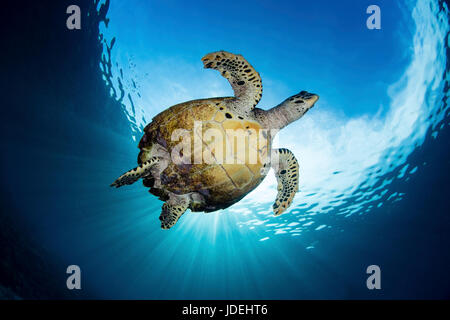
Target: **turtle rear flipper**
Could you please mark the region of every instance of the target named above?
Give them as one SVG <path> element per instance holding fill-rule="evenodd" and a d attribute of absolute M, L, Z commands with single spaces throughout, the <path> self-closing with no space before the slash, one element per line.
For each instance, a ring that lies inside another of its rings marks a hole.
<path fill-rule="evenodd" d="M 295 195 L 298 190 L 299 176 L 299 164 L 293 153 L 287 149 L 281 148 L 274 151 L 278 153 L 278 161 L 273 162 L 273 165 L 278 183 L 278 193 L 273 208 L 274 213 L 276 216 L 281 214 L 290 206 Z"/>
<path fill-rule="evenodd" d="M 115 180 L 110 186 L 118 188 L 124 185 L 128 185 L 132 184 L 138 180 L 138 179 L 143 178 L 147 176 L 151 173 L 151 169 L 159 162 L 159 157 L 152 157 L 147 161 L 141 164 L 137 167 L 128 171 Z"/>
<path fill-rule="evenodd" d="M 163 204 L 161 214 L 159 218 L 161 222 L 161 229 L 169 229 L 175 225 L 178 220 L 184 213 L 188 207 L 190 202 L 189 198 L 185 195 L 179 195 L 171 194 L 169 200 Z"/>

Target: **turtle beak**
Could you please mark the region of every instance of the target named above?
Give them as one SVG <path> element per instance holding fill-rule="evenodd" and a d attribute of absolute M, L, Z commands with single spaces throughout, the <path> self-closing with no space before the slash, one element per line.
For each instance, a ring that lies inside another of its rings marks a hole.
<path fill-rule="evenodd" d="M 318 101 L 319 97 L 318 95 L 314 94 L 313 94 L 306 100 L 313 104 Z"/>
<path fill-rule="evenodd" d="M 311 98 L 308 99 L 307 102 L 308 103 L 312 106 L 311 107 L 319 100 L 319 96 L 315 94 L 314 93 L 311 97 Z"/>

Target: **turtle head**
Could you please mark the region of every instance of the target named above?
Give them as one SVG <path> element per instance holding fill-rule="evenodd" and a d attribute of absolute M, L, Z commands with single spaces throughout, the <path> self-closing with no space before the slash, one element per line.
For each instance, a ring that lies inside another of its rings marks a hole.
<path fill-rule="evenodd" d="M 319 98 L 317 94 L 310 93 L 306 91 L 302 91 L 295 95 L 290 97 L 277 106 L 269 110 L 265 111 L 258 109 L 257 112 L 261 121 L 268 127 L 273 128 L 280 129 L 297 120 L 303 116 L 308 110 L 312 108 Z"/>
<path fill-rule="evenodd" d="M 308 91 L 301 91 L 300 93 L 294 96 L 289 98 L 288 100 L 292 102 L 293 101 L 295 107 L 295 104 L 301 104 L 308 110 L 313 107 L 319 98 L 319 96 L 315 94 L 307 92 Z"/>

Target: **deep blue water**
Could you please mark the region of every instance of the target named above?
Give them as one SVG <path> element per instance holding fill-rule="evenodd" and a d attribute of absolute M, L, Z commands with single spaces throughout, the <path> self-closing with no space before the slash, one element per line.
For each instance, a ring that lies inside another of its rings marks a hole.
<path fill-rule="evenodd" d="M 238 16 L 226 17 L 234 22 L 228 34 L 220 28 L 225 12 L 213 19 L 206 13 L 219 9 L 200 3 L 190 6 L 170 2 L 166 7 L 157 2 L 130 1 L 125 4 L 114 0 L 101 8 L 88 1 L 78 1 L 83 13 L 82 31 L 65 30 L 65 1 L 45 5 L 30 4 L 22 13 L 24 22 L 32 17 L 36 27 L 11 20 L 3 60 L 8 62 L 3 77 L 1 191 L 2 196 L 0 289 L 22 297 L 178 299 L 243 299 L 450 298 L 450 259 L 449 174 L 450 162 L 448 92 L 449 21 L 448 6 L 442 1 L 381 2 L 384 29 L 376 35 L 364 28 L 366 3 L 343 2 L 339 8 L 327 1 L 303 6 L 302 24 L 297 25 L 292 2 L 265 3 L 249 16 L 260 24 L 243 23 Z M 225 80 L 200 68 L 202 54 L 221 49 L 243 53 L 262 74 L 264 87 L 263 107 L 268 108 L 303 88 L 322 95 L 316 107 L 297 123 L 280 133 L 278 144 L 290 148 L 300 159 L 300 191 L 288 213 L 276 218 L 270 213 L 276 186 L 273 175 L 247 197 L 229 209 L 214 213 L 186 213 L 171 231 L 161 230 L 158 218 L 162 204 L 139 183 L 116 191 L 108 186 L 119 175 L 135 165 L 142 128 L 155 114 L 176 103 L 191 99 L 231 93 Z M 65 291 L 65 267 L 71 263 L 81 266 L 83 291 L 77 293 Z M 366 267 L 376 263 L 382 270 L 382 290 L 369 291 L 366 287 Z M 184 14 L 192 18 L 189 23 L 177 18 Z M 292 40 L 301 39 L 303 46 Z"/>

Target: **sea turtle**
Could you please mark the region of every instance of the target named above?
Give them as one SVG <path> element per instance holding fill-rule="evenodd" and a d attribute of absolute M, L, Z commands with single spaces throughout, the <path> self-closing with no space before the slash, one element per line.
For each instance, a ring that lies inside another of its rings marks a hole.
<path fill-rule="evenodd" d="M 293 153 L 287 149 L 272 149 L 271 145 L 275 132 L 303 116 L 318 100 L 318 95 L 302 91 L 269 110 L 255 108 L 262 96 L 262 83 L 259 73 L 240 55 L 220 51 L 207 54 L 202 59 L 205 68 L 218 70 L 230 83 L 234 91 L 234 97 L 210 98 L 190 101 L 172 106 L 154 117 L 144 130 L 144 134 L 139 143 L 138 166 L 119 177 L 111 186 L 117 187 L 133 183 L 142 177 L 145 186 L 150 188 L 149 192 L 157 196 L 164 201 L 160 217 L 162 229 L 171 229 L 186 210 L 209 212 L 227 208 L 241 199 L 260 184 L 270 168 L 274 168 L 278 184 L 278 192 L 273 208 L 275 215 L 283 213 L 290 205 L 298 189 L 299 165 Z"/>

